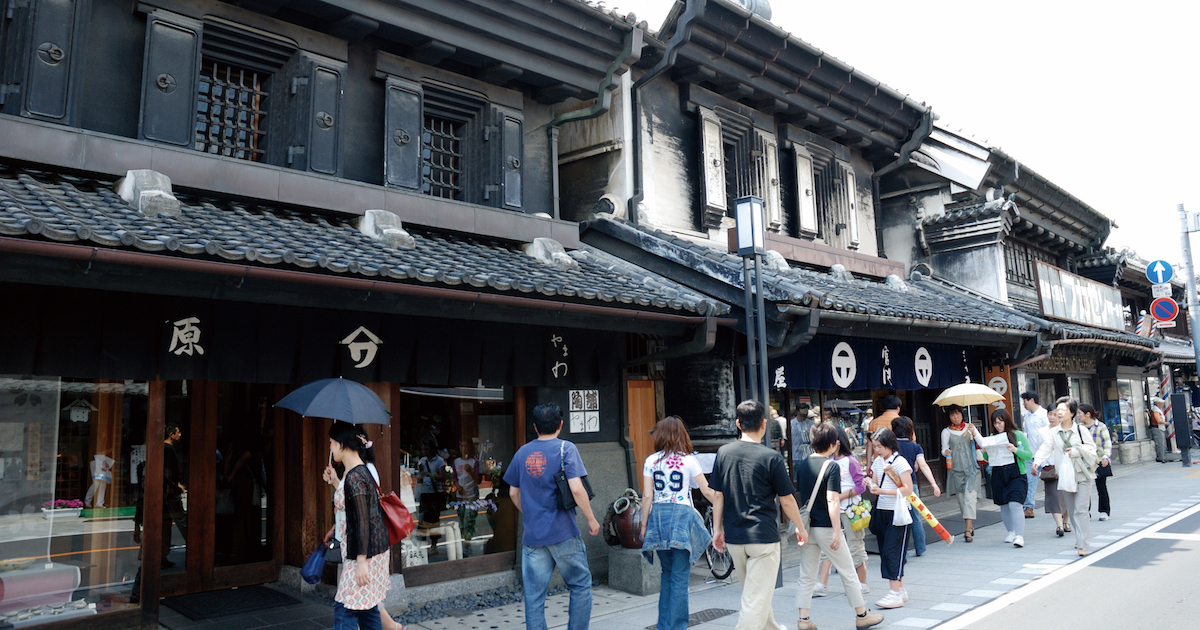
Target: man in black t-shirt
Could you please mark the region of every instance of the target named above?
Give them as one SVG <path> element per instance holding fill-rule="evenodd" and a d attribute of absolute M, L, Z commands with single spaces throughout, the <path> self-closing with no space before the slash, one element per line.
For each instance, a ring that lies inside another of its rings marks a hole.
<path fill-rule="evenodd" d="M 843 534 L 840 515 L 841 489 L 841 471 L 839 465 L 830 459 L 838 450 L 838 431 L 830 424 L 823 423 L 812 428 L 811 435 L 814 454 L 796 467 L 799 499 L 803 502 L 801 509 L 806 510 L 811 496 L 809 544 L 802 546 L 797 596 L 797 606 L 799 610 L 798 630 L 816 630 L 817 626 L 809 617 L 809 609 L 819 571 L 820 558 L 822 551 L 829 557 L 844 585 L 846 596 L 856 613 L 856 628 L 868 628 L 882 622 L 884 618 L 881 614 L 867 610 L 846 540 Z"/>
<path fill-rule="evenodd" d="M 713 502 L 714 548 L 721 552 L 728 547 L 742 586 L 741 607 L 737 630 L 774 630 L 783 628 L 773 617 L 772 603 L 781 552 L 777 498 L 784 512 L 797 525 L 797 539 L 802 545 L 808 536 L 801 521 L 783 455 L 761 443 L 766 429 L 764 407 L 758 401 L 746 400 L 737 406 L 737 425 L 743 434 L 739 440 L 721 447 L 716 457 L 709 487 L 716 492 Z"/>

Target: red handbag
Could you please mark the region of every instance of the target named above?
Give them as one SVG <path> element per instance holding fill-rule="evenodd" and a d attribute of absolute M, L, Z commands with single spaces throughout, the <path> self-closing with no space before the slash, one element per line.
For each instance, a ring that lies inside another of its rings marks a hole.
<path fill-rule="evenodd" d="M 401 500 L 394 491 L 383 496 L 377 483 L 376 485 L 382 511 L 389 535 L 389 543 L 394 546 L 410 535 L 415 528 L 415 524 L 411 515 Z"/>

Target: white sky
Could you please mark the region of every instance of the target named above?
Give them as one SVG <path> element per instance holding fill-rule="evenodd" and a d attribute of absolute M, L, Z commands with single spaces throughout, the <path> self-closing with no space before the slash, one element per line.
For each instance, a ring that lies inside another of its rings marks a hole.
<path fill-rule="evenodd" d="M 1181 260 L 1177 204 L 1184 203 L 1190 211 L 1200 212 L 1200 196 L 1194 191 L 1200 170 L 1200 125 L 1184 113 L 1195 109 L 1200 91 L 1200 58 L 1195 30 L 1200 21 L 1200 4 L 1182 1 L 1144 0 L 1134 3 L 1051 0 L 1010 0 L 1001 3 L 952 0 L 825 2 L 773 0 L 773 23 L 902 93 L 931 105 L 943 123 L 999 148 L 1118 223 L 1107 244 L 1115 247 L 1130 246 L 1146 259 Z M 621 0 L 608 3 L 648 21 L 652 31 L 660 28 L 674 0 Z M 1193 256 L 1200 267 L 1199 249 Z"/>

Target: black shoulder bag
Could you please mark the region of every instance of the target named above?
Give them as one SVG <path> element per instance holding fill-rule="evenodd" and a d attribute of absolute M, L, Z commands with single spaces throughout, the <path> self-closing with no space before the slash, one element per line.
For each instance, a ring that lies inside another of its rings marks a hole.
<path fill-rule="evenodd" d="M 554 476 L 557 489 L 557 499 L 558 509 L 563 510 L 568 510 L 576 507 L 577 503 L 571 490 L 569 484 L 565 471 L 565 442 L 560 442 L 560 471 L 556 472 Z M 590 501 L 595 495 L 585 474 L 580 479 Z"/>

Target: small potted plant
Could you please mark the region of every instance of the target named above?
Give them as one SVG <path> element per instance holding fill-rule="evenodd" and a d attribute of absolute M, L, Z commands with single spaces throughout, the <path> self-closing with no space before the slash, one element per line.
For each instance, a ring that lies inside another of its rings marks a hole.
<path fill-rule="evenodd" d="M 482 510 L 489 516 L 497 510 L 496 504 L 491 499 L 474 499 L 451 502 L 449 506 L 457 511 L 460 523 L 460 529 L 464 542 L 464 546 L 469 550 L 468 556 L 475 557 L 483 554 L 483 550 L 486 540 L 475 541 L 478 513 Z"/>
<path fill-rule="evenodd" d="M 59 499 L 47 501 L 42 504 L 43 518 L 49 520 L 60 518 L 72 518 L 79 517 L 84 506 L 83 502 L 79 500 L 69 500 Z"/>

